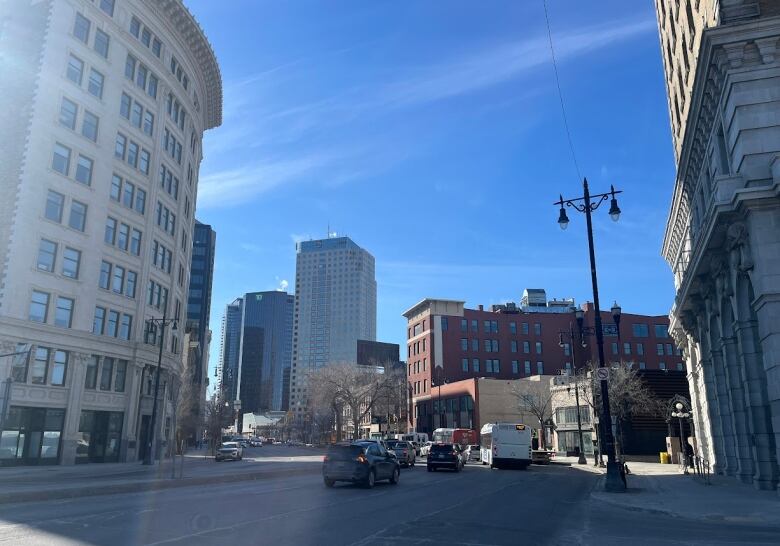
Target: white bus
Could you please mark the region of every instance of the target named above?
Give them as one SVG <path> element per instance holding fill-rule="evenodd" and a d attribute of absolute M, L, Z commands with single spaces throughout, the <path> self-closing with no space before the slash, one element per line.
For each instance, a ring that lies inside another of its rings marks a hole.
<path fill-rule="evenodd" d="M 532 462 L 532 449 L 531 428 L 523 424 L 509 423 L 492 423 L 482 426 L 480 437 L 480 459 L 483 465 L 488 464 L 493 468 L 516 466 L 524 469 Z"/>
<path fill-rule="evenodd" d="M 408 433 L 402 434 L 396 434 L 396 439 L 399 440 L 413 442 L 417 442 L 418 444 L 422 444 L 428 441 L 428 435 L 425 433 L 421 433 L 412 431 Z"/>

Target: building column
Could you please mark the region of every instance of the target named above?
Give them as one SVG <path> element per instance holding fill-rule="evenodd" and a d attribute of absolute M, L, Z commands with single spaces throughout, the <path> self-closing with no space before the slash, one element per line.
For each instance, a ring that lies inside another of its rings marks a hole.
<path fill-rule="evenodd" d="M 737 349 L 737 341 L 734 336 L 722 337 L 723 363 L 729 388 L 732 421 L 734 426 L 736 445 L 736 453 L 738 465 L 737 473 L 738 479 L 744 483 L 752 483 L 754 470 L 752 447 L 752 433 L 747 408 L 748 402 L 745 395 L 744 386 L 745 378 L 740 365 Z"/>
<path fill-rule="evenodd" d="M 138 426 L 140 393 L 143 364 L 137 364 L 136 361 L 129 361 L 128 366 L 129 370 L 126 391 L 128 394 L 128 403 L 125 412 L 122 434 L 122 452 L 119 459 L 124 462 L 136 461 L 140 447 L 138 444 Z"/>
<path fill-rule="evenodd" d="M 691 407 L 696 433 L 696 440 L 699 454 L 711 461 L 715 458 L 711 450 L 712 439 L 710 427 L 706 425 L 709 409 L 703 379 L 703 372 L 699 357 L 699 349 L 691 336 L 687 336 L 686 356 L 688 372 L 688 379 L 691 396 Z"/>
<path fill-rule="evenodd" d="M 81 401 L 83 397 L 86 369 L 93 355 L 79 353 L 70 353 L 73 361 L 69 371 L 70 381 L 66 411 L 61 440 L 60 465 L 73 465 L 76 461 L 81 411 Z"/>
<path fill-rule="evenodd" d="M 710 345 L 709 358 L 713 372 L 713 381 L 717 396 L 718 421 L 721 432 L 723 457 L 716 463 L 718 471 L 730 475 L 735 475 L 737 471 L 736 446 L 736 438 L 733 425 L 727 380 L 723 362 L 721 342 L 716 329 L 711 326 L 708 333 Z"/>

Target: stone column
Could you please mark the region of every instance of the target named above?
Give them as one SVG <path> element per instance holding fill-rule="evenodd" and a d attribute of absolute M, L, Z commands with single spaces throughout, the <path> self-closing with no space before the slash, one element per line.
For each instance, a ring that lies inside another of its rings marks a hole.
<path fill-rule="evenodd" d="M 740 364 L 737 351 L 737 341 L 734 336 L 722 337 L 723 362 L 729 390 L 729 399 L 734 427 L 738 465 L 737 478 L 744 483 L 752 483 L 754 470 L 751 436 L 752 432 L 747 410 L 747 402 L 744 390 L 745 379 Z"/>
<path fill-rule="evenodd" d="M 137 458 L 139 446 L 138 447 L 137 429 L 139 398 L 139 392 L 143 365 L 134 360 L 128 361 L 128 380 L 126 386 L 127 397 L 128 401 L 126 406 L 122 434 L 122 441 L 123 451 L 122 460 L 126 462 L 135 461 Z"/>
<path fill-rule="evenodd" d="M 729 390 L 728 381 L 724 365 L 721 340 L 716 322 L 717 317 L 712 317 L 711 312 L 708 311 L 707 315 L 710 320 L 710 327 L 708 331 L 709 340 L 709 360 L 712 364 L 713 378 L 717 395 L 719 421 L 722 434 L 722 446 L 724 456 L 718 469 L 728 475 L 736 475 L 738 468 L 736 453 L 736 437 L 732 417 L 731 405 L 729 399 Z"/>
<path fill-rule="evenodd" d="M 60 464 L 65 465 L 75 465 L 79 433 L 79 428 L 81 413 L 81 402 L 83 398 L 86 369 L 93 355 L 73 352 L 70 355 L 69 369 L 67 373 L 69 377 L 69 387 L 65 418 L 62 430 Z"/>

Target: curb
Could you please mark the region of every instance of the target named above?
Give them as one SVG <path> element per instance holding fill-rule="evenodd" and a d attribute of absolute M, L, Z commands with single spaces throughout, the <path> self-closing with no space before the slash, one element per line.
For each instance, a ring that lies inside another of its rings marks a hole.
<path fill-rule="evenodd" d="M 172 478 L 143 482 L 134 482 L 85 487 L 0 493 L 0 505 L 14 503 L 65 499 L 126 493 L 147 492 L 218 483 L 231 483 L 261 480 L 265 478 L 284 477 L 312 473 L 318 473 L 322 470 L 318 464 L 316 469 L 301 468 L 282 470 L 267 470 L 248 473 L 237 473 L 213 476 L 207 476 L 176 479 Z"/>
<path fill-rule="evenodd" d="M 603 488 L 606 477 L 602 475 L 597 481 L 590 494 L 591 499 L 600 503 L 605 504 L 630 511 L 676 518 L 676 519 L 711 523 L 716 522 L 726 522 L 738 524 L 753 525 L 759 525 L 771 528 L 780 528 L 780 521 L 776 522 L 765 520 L 761 518 L 756 518 L 737 516 L 728 516 L 717 514 L 688 515 L 670 510 L 661 509 L 644 506 L 629 505 L 622 501 L 626 493 L 607 493 L 603 491 Z M 631 489 L 629 485 L 628 491 L 630 495 Z"/>

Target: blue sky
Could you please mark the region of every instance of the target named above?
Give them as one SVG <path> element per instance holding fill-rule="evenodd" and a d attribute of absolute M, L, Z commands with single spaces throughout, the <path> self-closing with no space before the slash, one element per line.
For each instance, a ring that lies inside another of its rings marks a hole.
<path fill-rule="evenodd" d="M 404 344 L 405 324 L 400 313 L 424 297 L 464 299 L 469 306 L 519 300 L 524 287 L 545 287 L 549 297 L 573 297 L 580 302 L 591 298 L 584 216 L 572 214 L 568 231 L 559 230 L 554 202 L 559 195 L 580 196 L 582 186 L 568 149 L 550 56 L 542 0 L 472 1 L 239 1 L 187 0 L 188 5 L 211 40 L 221 66 L 224 90 L 223 126 L 206 134 L 196 216 L 218 232 L 211 324 L 214 335 L 212 367 L 218 359 L 220 322 L 225 304 L 245 292 L 294 285 L 296 240 L 325 237 L 327 228 L 349 236 L 376 256 L 378 291 L 378 339 Z M 674 164 L 653 2 L 549 0 L 550 18 L 569 123 L 581 173 L 588 178 L 593 192 L 608 190 L 610 183 L 625 191 L 619 200 L 624 215 L 616 225 L 600 208 L 594 224 L 602 306 L 617 300 L 629 313 L 666 314 L 674 296 L 671 273 L 659 254 L 674 177 Z"/>

